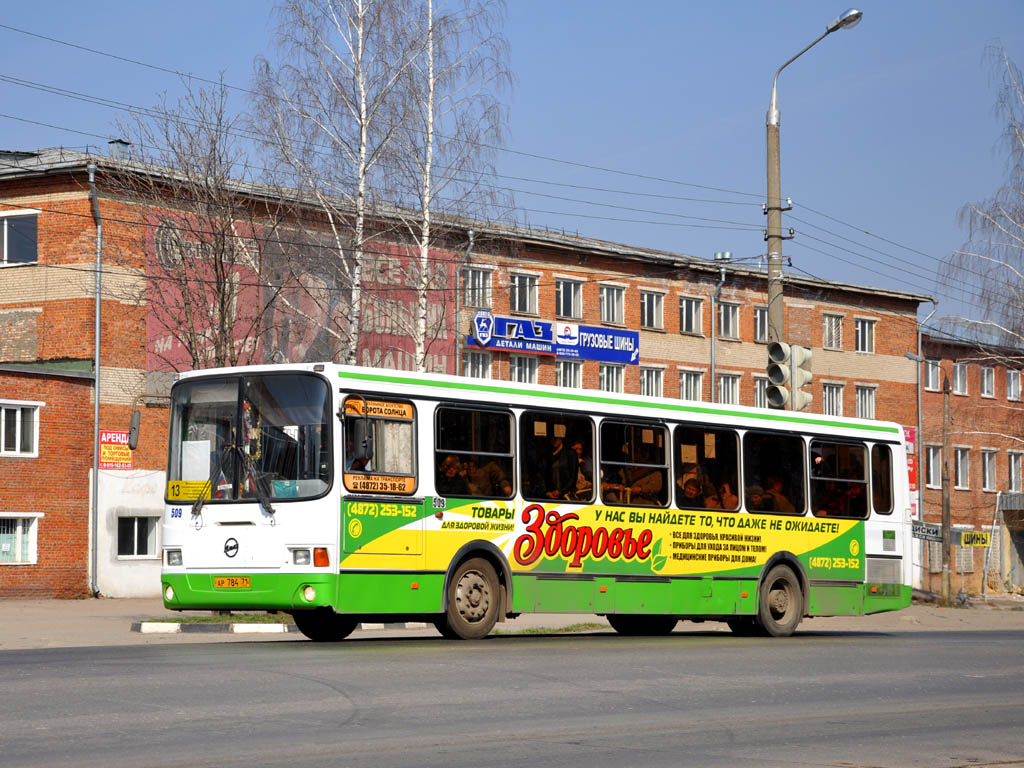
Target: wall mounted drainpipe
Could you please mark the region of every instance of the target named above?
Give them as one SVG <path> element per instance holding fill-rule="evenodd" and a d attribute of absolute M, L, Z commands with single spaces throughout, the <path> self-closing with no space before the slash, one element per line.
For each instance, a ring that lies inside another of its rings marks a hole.
<path fill-rule="evenodd" d="M 713 292 L 711 310 L 711 322 L 712 326 L 711 343 L 710 363 L 711 381 L 711 400 L 714 404 L 718 402 L 717 376 L 716 369 L 717 323 L 717 305 L 720 298 L 721 290 L 724 284 L 726 271 L 724 265 L 720 265 L 720 279 Z"/>
<path fill-rule="evenodd" d="M 100 361 L 101 339 L 102 233 L 102 223 L 95 184 L 95 163 L 91 162 L 87 164 L 89 187 L 89 196 L 92 213 L 96 226 L 95 310 L 94 329 L 94 418 L 92 480 L 91 503 L 90 588 L 94 597 L 99 597 L 98 574 L 98 540 L 99 492 L 98 474 L 100 431 L 99 424 L 100 402 Z"/>
<path fill-rule="evenodd" d="M 918 324 L 917 335 L 918 376 L 917 381 L 917 429 L 915 447 L 918 462 L 917 473 L 917 518 L 924 522 L 923 495 L 925 480 L 924 475 L 925 467 L 922 404 L 922 374 L 927 372 L 926 362 L 923 357 L 922 334 L 922 328 L 931 318 L 937 310 L 938 301 L 932 300 L 933 308 L 923 321 Z M 924 582 L 924 563 L 923 540 L 918 540 L 921 550 L 918 556 L 921 564 L 921 581 L 922 587 Z"/>
<path fill-rule="evenodd" d="M 461 339 L 460 322 L 461 316 L 460 293 L 460 288 L 464 265 L 470 261 L 474 242 L 474 230 L 468 230 L 468 242 L 462 258 L 460 260 L 456 277 L 455 306 L 455 315 L 454 313 L 456 342 L 455 347 L 455 372 L 457 376 L 462 375 L 461 356 Z"/>

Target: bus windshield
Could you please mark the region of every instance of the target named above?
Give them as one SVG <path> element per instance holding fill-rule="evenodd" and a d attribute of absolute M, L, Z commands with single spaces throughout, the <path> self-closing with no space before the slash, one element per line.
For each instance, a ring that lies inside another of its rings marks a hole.
<path fill-rule="evenodd" d="M 329 392 L 327 383 L 316 375 L 294 373 L 240 376 L 181 381 L 172 391 L 171 447 L 168 468 L 168 500 L 248 501 L 263 498 L 282 500 L 317 497 L 325 493 L 331 485 Z"/>

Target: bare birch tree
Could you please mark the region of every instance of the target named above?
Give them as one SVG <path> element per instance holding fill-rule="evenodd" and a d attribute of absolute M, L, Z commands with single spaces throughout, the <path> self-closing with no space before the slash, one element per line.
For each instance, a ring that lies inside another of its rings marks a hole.
<path fill-rule="evenodd" d="M 301 201 L 308 202 L 318 214 L 303 222 L 304 228 L 323 231 L 316 253 L 329 259 L 296 256 L 291 261 L 300 267 L 295 277 L 302 285 L 301 302 L 283 291 L 280 304 L 299 321 L 321 327 L 335 339 L 334 357 L 348 364 L 356 364 L 363 304 L 363 274 L 373 227 L 376 196 L 374 184 L 379 164 L 393 134 L 395 122 L 393 92 L 405 62 L 402 39 L 396 32 L 393 0 L 283 0 L 278 7 L 278 63 L 260 57 L 256 63 L 256 125 L 283 180 L 295 188 Z"/>
<path fill-rule="evenodd" d="M 940 272 L 940 280 L 946 288 L 959 293 L 966 304 L 975 308 L 977 316 L 952 318 L 949 322 L 978 338 L 983 356 L 1005 357 L 1007 348 L 1024 349 L 1024 77 L 1000 43 L 989 44 L 986 53 L 997 89 L 995 114 L 1006 123 L 1002 135 L 1002 147 L 1006 157 L 1006 182 L 987 200 L 965 204 L 960 213 L 960 220 L 967 233 L 967 240 L 962 248 L 951 253 Z"/>
<path fill-rule="evenodd" d="M 268 244 L 274 237 L 279 208 L 272 198 L 252 196 L 245 181 L 247 165 L 243 139 L 238 132 L 240 119 L 229 111 L 227 88 L 222 84 L 211 89 L 194 89 L 186 82 L 186 94 L 175 103 L 162 102 L 118 127 L 131 140 L 132 156 L 105 164 L 104 185 L 120 196 L 127 206 L 131 235 L 125 243 L 111 237 L 110 249 L 120 266 L 145 273 L 144 281 L 121 281 L 123 298 L 147 306 L 149 355 L 169 370 L 245 364 L 258 359 L 260 334 L 274 293 L 263 289 Z"/>
<path fill-rule="evenodd" d="M 505 16 L 505 0 L 406 0 L 401 7 L 406 20 L 403 26 L 410 38 L 411 65 L 402 71 L 400 113 L 403 118 L 390 149 L 389 158 L 393 195 L 400 208 L 398 213 L 413 244 L 413 259 L 407 282 L 414 289 L 415 307 L 408 332 L 414 343 L 414 369 L 425 370 L 429 346 L 448 326 L 444 311 L 431 314 L 430 307 L 446 309 L 451 302 L 449 291 L 453 289 L 455 256 L 440 256 L 440 249 L 462 249 L 463 243 L 456 243 L 444 221 L 467 216 L 486 217 L 496 199 L 486 177 L 494 172 L 495 149 L 501 144 L 507 112 L 499 97 L 513 85 L 508 63 L 508 44 L 501 31 Z"/>

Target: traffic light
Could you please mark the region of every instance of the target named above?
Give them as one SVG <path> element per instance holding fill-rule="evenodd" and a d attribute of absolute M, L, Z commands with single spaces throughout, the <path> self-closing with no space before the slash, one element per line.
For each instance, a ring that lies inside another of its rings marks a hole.
<path fill-rule="evenodd" d="M 782 342 L 771 342 L 768 346 L 769 363 L 767 369 L 769 384 L 767 390 L 768 405 L 773 408 L 784 408 L 788 403 L 792 410 L 802 410 L 811 404 L 812 398 L 811 393 L 804 392 L 800 389 L 811 382 L 812 374 L 810 369 L 812 354 L 810 349 L 795 345 L 788 345 Z"/>

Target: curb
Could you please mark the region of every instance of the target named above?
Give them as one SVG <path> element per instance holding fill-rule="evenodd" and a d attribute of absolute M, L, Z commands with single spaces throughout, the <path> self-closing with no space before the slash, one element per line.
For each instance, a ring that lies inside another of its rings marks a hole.
<path fill-rule="evenodd" d="M 235 634 L 259 634 L 300 633 L 295 624 L 278 623 L 274 624 L 213 622 L 209 623 L 194 623 L 147 621 L 137 621 L 131 623 L 131 631 L 146 634 L 185 634 L 189 633 L 202 634 L 228 633 Z M 426 629 L 429 625 L 423 622 L 400 622 L 396 623 L 360 623 L 355 630 Z"/>

